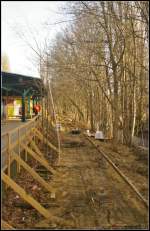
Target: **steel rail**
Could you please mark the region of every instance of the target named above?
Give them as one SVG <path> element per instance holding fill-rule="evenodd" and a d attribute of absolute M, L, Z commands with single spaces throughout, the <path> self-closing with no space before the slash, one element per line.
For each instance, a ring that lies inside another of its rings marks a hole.
<path fill-rule="evenodd" d="M 138 190 L 129 179 L 127 176 L 126 177 L 124 173 L 122 173 L 122 172 L 113 162 L 103 151 L 99 149 L 99 147 L 91 140 L 92 139 L 86 136 L 88 135 L 84 134 L 83 134 L 90 143 L 95 147 L 98 152 L 102 154 L 102 155 L 107 161 L 114 169 L 121 177 L 130 187 L 136 194 L 138 197 L 148 209 L 149 206 L 148 201 L 144 198 Z"/>

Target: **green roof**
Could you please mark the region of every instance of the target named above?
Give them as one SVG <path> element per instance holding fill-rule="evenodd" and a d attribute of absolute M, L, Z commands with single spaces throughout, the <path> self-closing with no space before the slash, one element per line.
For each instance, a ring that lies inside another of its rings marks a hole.
<path fill-rule="evenodd" d="M 41 96 L 41 90 L 44 90 L 42 80 L 39 78 L 17 74 L 12 73 L 2 72 L 1 74 L 1 78 L 2 96 L 22 96 L 23 93 L 26 92 L 31 95 L 34 96 Z"/>

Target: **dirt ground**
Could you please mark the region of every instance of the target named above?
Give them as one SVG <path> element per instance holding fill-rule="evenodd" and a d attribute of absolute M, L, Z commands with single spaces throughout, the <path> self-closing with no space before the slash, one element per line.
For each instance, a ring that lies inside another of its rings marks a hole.
<path fill-rule="evenodd" d="M 112 143 L 110 142 L 106 142 L 98 141 L 98 140 L 94 142 L 99 145 L 100 149 L 106 153 L 107 155 L 119 168 L 133 183 L 146 200 L 147 198 L 148 200 L 148 189 L 149 191 L 148 184 L 148 149 L 144 152 L 138 151 L 133 147 L 130 148 L 124 145 L 120 144 L 117 145 L 117 151 L 114 151 L 112 147 Z"/>
<path fill-rule="evenodd" d="M 56 199 L 51 201 L 49 193 L 45 192 L 35 181 L 28 185 L 28 189 L 30 193 L 48 208 L 51 214 L 61 218 L 70 223 L 68 226 L 58 224 L 53 221 L 48 222 L 33 209 L 13 206 L 17 204 L 16 200 L 19 199 L 16 194 L 9 190 L 4 201 L 3 212 L 2 212 L 4 220 L 8 221 L 13 227 L 22 229 L 26 228 L 35 229 L 63 229 L 67 228 L 82 229 L 118 229 L 116 228 L 143 229 L 148 227 L 148 212 L 144 205 L 138 200 L 130 188 L 122 180 L 112 168 L 102 157 L 92 145 L 81 135 L 73 135 L 68 132 L 61 132 L 62 148 L 62 152 L 59 166 L 55 167 L 56 170 L 61 173 L 62 177 L 54 176 L 50 176 L 47 180 L 56 190 Z M 23 180 L 24 179 L 18 178 L 18 180 L 22 185 Z M 103 148 L 106 149 L 107 143 L 103 144 Z M 129 163 L 133 164 L 132 157 Z M 131 155 L 125 152 L 125 156 Z M 127 162 L 125 166 L 129 166 Z M 120 155 L 118 153 L 118 160 Z"/>
<path fill-rule="evenodd" d="M 61 165 L 58 170 L 68 174 L 65 178 L 53 182 L 54 187 L 60 189 L 60 195 L 66 192 L 64 199 L 60 197 L 58 191 L 58 204 L 64 209 L 65 207 L 64 215 L 67 213 L 72 214 L 75 224 L 75 228 L 90 228 L 90 229 L 111 227 L 116 226 L 124 226 L 137 227 L 146 226 L 147 222 L 147 211 L 143 205 L 135 198 L 133 193 L 122 180 L 106 162 L 88 141 L 81 135 L 71 135 L 69 133 L 62 138 L 63 148 L 63 154 L 61 157 Z M 60 207 L 57 212 L 58 216 L 62 216 Z"/>

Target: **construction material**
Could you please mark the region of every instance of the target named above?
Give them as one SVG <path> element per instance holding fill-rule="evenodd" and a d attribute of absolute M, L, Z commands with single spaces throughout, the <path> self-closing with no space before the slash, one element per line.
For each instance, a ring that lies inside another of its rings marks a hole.
<path fill-rule="evenodd" d="M 53 188 L 41 177 L 40 177 L 38 173 L 35 172 L 33 168 L 32 168 L 24 161 L 16 154 L 14 153 L 13 152 L 14 158 L 18 163 L 24 167 L 24 169 L 25 169 L 31 174 L 33 178 L 39 182 L 42 186 L 46 188 L 46 190 L 47 190 L 52 193 L 53 197 L 54 197 L 55 192 Z"/>
<path fill-rule="evenodd" d="M 2 171 L 2 180 L 16 192 L 26 201 L 30 204 L 42 215 L 46 218 L 50 218 L 51 216 L 51 215 L 45 208 L 41 206 L 39 202 L 38 202 L 32 197 L 28 194 L 27 195 L 26 191 L 22 188 L 8 176 L 4 173 Z"/>
<path fill-rule="evenodd" d="M 0 230 L 4 230 L 3 229 L 6 230 L 15 230 L 15 228 L 14 228 L 9 224 L 5 221 L 3 219 L 1 222 L 1 228 L 3 228 Z"/>
<path fill-rule="evenodd" d="M 95 139 L 104 140 L 104 135 L 102 131 L 96 131 L 95 135 Z"/>
<path fill-rule="evenodd" d="M 41 157 L 31 149 L 27 146 L 22 143 L 21 142 L 21 146 L 26 150 L 27 150 L 28 153 L 35 159 L 39 162 L 52 173 L 58 175 L 59 175 L 56 170 L 53 169 L 45 159 Z"/>
<path fill-rule="evenodd" d="M 75 135 L 82 133 L 81 132 L 77 127 L 76 129 L 74 129 L 70 132 Z"/>

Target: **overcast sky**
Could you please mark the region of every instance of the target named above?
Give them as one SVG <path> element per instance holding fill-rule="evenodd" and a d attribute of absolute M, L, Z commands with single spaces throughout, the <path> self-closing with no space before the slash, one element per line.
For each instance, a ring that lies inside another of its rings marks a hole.
<path fill-rule="evenodd" d="M 42 47 L 43 42 L 45 38 L 51 41 L 55 38 L 56 33 L 60 31 L 64 24 L 50 25 L 48 26 L 44 23 L 47 22 L 52 24 L 58 22 L 62 20 L 66 20 L 66 17 L 61 10 L 61 7 L 66 5 L 66 1 L 2 1 L 2 54 L 4 53 L 8 54 L 11 72 L 16 73 L 33 76 L 38 76 L 37 69 L 35 65 L 35 56 L 31 50 L 23 40 L 18 36 L 18 32 L 22 34 L 22 32 L 25 33 L 26 39 L 28 41 L 35 47 L 35 43 L 33 40 L 34 35 Z"/>

